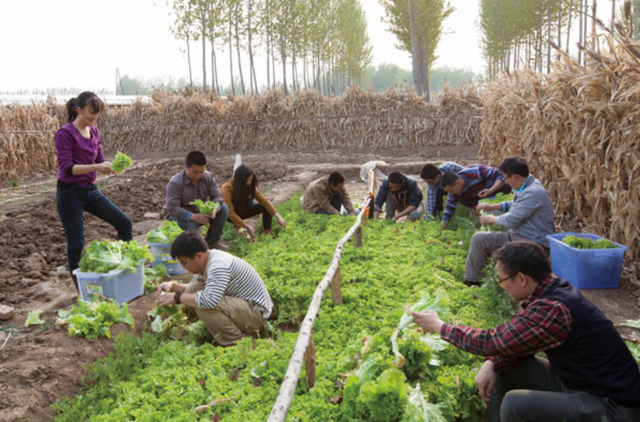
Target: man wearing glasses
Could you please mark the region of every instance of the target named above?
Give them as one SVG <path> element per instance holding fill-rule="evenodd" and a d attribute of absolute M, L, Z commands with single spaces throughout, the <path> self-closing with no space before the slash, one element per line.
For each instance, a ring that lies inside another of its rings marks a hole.
<path fill-rule="evenodd" d="M 487 357 L 476 378 L 480 396 L 487 404 L 484 422 L 635 422 L 640 421 L 640 373 L 637 363 L 610 320 L 572 285 L 552 273 L 545 250 L 538 243 L 518 241 L 508 243 L 494 253 L 497 264 L 498 282 L 512 298 L 520 303 L 520 313 L 509 322 L 488 330 L 444 323 L 435 312 L 413 313 L 417 323 L 426 332 L 439 333 L 444 340 L 465 351 Z M 537 352 L 545 352 L 547 359 L 536 357 Z"/>
<path fill-rule="evenodd" d="M 522 240 L 528 240 L 539 244 L 548 250 L 549 244 L 546 235 L 554 233 L 554 210 L 548 193 L 539 181 L 530 174 L 528 165 L 525 160 L 519 157 L 506 158 L 500 165 L 499 169 L 505 181 L 514 190 L 514 200 L 498 204 L 478 204 L 476 211 L 500 211 L 505 213 L 499 216 L 485 215 L 480 217 L 481 225 L 495 224 L 503 227 L 507 230 L 492 232 L 477 232 L 472 238 L 466 262 L 464 280 L 468 286 L 479 286 L 484 265 L 493 252 L 509 241 Z"/>

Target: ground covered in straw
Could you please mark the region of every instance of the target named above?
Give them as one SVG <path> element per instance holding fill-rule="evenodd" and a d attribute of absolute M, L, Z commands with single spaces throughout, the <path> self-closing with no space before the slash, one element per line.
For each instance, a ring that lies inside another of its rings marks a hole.
<path fill-rule="evenodd" d="M 112 339 L 91 340 L 70 338 L 66 332 L 57 328 L 53 323 L 55 313 L 76 299 L 64 267 L 65 259 L 64 238 L 55 207 L 55 175 L 44 173 L 35 180 L 20 180 L 17 187 L 5 186 L 0 191 L 0 231 L 5 235 L 0 238 L 0 303 L 15 307 L 19 312 L 13 319 L 0 324 L 0 344 L 11 335 L 0 355 L 0 421 L 28 420 L 39 421 L 49 420 L 52 415 L 49 406 L 61 397 L 72 396 L 80 390 L 85 365 L 107 355 L 112 350 Z M 267 194 L 274 202 L 282 202 L 321 173 L 336 169 L 342 170 L 351 181 L 356 180 L 360 164 L 373 159 L 382 159 L 401 171 L 416 175 L 424 162 L 454 159 L 468 164 L 476 161 L 477 147 L 441 147 L 418 150 L 399 150 L 379 151 L 375 154 L 352 151 L 285 153 L 256 153 L 245 156 L 245 163 L 251 166 L 261 178 Z M 136 167 L 122 177 L 101 180 L 101 186 L 110 199 L 121 207 L 134 221 L 134 235 L 139 237 L 158 224 L 158 215 L 164 201 L 164 187 L 169 177 L 181 169 L 182 155 L 159 154 L 136 158 Z M 587 292 L 588 296 L 616 322 L 639 318 L 637 289 L 632 280 L 624 277 L 620 290 Z M 233 162 L 232 153 L 209 158 L 220 184 L 230 176 Z M 91 217 L 86 217 L 86 240 L 111 237 L 115 234 L 109 226 Z M 136 330 L 142 331 L 146 314 L 153 304 L 153 297 L 143 297 L 132 302 L 130 308 L 136 320 Z M 43 309 L 46 325 L 24 329 L 26 313 L 35 309 Z M 364 187 L 352 181 L 347 187 L 354 192 L 361 192 Z M 116 325 L 114 331 L 127 330 Z"/>

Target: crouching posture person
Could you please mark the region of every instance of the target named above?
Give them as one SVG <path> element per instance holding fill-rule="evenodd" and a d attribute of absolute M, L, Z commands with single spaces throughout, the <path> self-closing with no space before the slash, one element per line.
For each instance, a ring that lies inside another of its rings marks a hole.
<path fill-rule="evenodd" d="M 159 307 L 176 303 L 195 308 L 197 314 L 219 345 L 224 346 L 232 345 L 244 337 L 264 333 L 266 329 L 266 319 L 270 316 L 273 305 L 269 294 L 262 280 L 253 267 L 243 260 L 223 251 L 208 249 L 206 241 L 196 232 L 189 231 L 181 233 L 172 244 L 171 255 L 180 262 L 182 266 L 194 275 L 201 276 L 202 280 L 193 281 L 187 285 L 174 282 L 165 282 L 160 285 L 158 291 L 165 291 L 170 293 L 158 296 Z"/>
<path fill-rule="evenodd" d="M 552 273 L 544 248 L 535 242 L 517 241 L 507 243 L 493 255 L 497 262 L 498 283 L 511 297 L 520 302 L 520 312 L 512 320 L 494 328 L 484 330 L 461 325 L 443 323 L 435 312 L 413 313 L 417 323 L 427 332 L 439 333 L 444 340 L 465 351 L 487 357 L 476 378 L 480 396 L 488 403 L 484 421 L 490 422 L 640 422 L 640 371 L 632 355 L 610 320 L 572 285 Z M 535 356 L 539 352 L 545 352 L 547 359 Z"/>

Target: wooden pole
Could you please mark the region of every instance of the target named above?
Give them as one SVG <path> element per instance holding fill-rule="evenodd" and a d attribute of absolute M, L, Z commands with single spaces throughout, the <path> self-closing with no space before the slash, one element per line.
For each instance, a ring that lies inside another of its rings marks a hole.
<path fill-rule="evenodd" d="M 337 245 L 334 254 L 331 264 L 324 277 L 316 289 L 312 298 L 311 303 L 303 321 L 300 326 L 299 334 L 282 384 L 276 401 L 269 416 L 267 422 L 284 422 L 292 401 L 300 375 L 302 364 L 304 360 L 304 355 L 311 339 L 311 331 L 314 323 L 319 311 L 323 296 L 335 274 L 338 269 L 341 256 L 344 246 L 353 235 L 361 223 L 364 213 L 360 213 L 357 218 L 356 222 Z M 368 197 L 364 203 L 364 207 L 369 206 L 372 197 Z"/>
<path fill-rule="evenodd" d="M 331 284 L 331 294 L 333 302 L 338 304 L 342 304 L 343 300 L 341 292 L 341 271 L 339 265 L 333 277 Z"/>
<path fill-rule="evenodd" d="M 309 343 L 305 352 L 304 361 L 305 359 L 305 378 L 307 389 L 311 389 L 314 387 L 316 379 L 315 350 L 315 345 L 313 341 L 312 335 L 311 335 Z"/>
<path fill-rule="evenodd" d="M 360 248 L 362 247 L 363 239 L 363 234 L 362 227 L 358 227 L 355 233 L 354 240 L 354 245 L 356 248 Z"/>

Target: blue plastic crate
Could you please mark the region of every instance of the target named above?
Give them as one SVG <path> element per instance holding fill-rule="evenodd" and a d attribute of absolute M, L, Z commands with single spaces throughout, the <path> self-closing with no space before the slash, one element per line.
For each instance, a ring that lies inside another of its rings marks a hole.
<path fill-rule="evenodd" d="M 187 272 L 178 261 L 172 258 L 170 252 L 171 248 L 171 244 L 155 243 L 149 243 L 150 251 L 154 258 L 152 265 L 155 267 L 160 264 L 166 265 L 165 266 L 169 275 L 182 275 L 187 273 Z"/>
<path fill-rule="evenodd" d="M 611 249 L 580 249 L 574 248 L 562 242 L 563 238 L 570 235 L 591 239 L 595 241 L 603 238 L 594 234 L 565 232 L 546 236 L 550 244 L 552 271 L 559 276 L 566 279 L 577 288 L 584 289 L 599 289 L 618 288 L 623 264 L 623 258 L 627 247 L 623 245 L 613 242 L 619 248 Z"/>
<path fill-rule="evenodd" d="M 128 270 L 115 270 L 105 274 L 88 272 L 81 272 L 79 268 L 72 272 L 77 278 L 80 291 L 81 300 L 90 301 L 93 296 L 98 296 L 112 298 L 116 300 L 119 305 L 130 301 L 144 293 L 144 264 L 145 260 L 141 260 L 134 273 L 132 273 Z"/>

